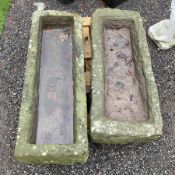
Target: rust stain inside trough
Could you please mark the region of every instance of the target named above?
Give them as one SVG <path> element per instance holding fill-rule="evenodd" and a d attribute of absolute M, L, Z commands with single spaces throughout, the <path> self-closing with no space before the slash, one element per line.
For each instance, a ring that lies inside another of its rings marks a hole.
<path fill-rule="evenodd" d="M 36 144 L 73 144 L 74 137 L 73 126 L 73 103 L 74 99 L 73 90 L 73 73 L 72 46 L 72 24 L 49 24 L 45 23 L 47 24 L 43 24 L 42 35 L 41 53 L 40 60 L 39 84 L 38 91 L 39 95 L 38 104 L 38 113 L 36 130 L 35 139 Z"/>
<path fill-rule="evenodd" d="M 125 27 L 113 28 L 108 27 L 104 27 L 104 42 L 105 54 L 104 58 L 105 72 L 105 116 L 111 119 L 120 121 L 137 122 L 142 122 L 148 120 L 147 103 L 147 97 L 146 93 L 143 73 L 138 71 L 137 66 L 138 66 L 137 61 L 132 44 L 132 41 L 130 32 L 130 28 Z"/>

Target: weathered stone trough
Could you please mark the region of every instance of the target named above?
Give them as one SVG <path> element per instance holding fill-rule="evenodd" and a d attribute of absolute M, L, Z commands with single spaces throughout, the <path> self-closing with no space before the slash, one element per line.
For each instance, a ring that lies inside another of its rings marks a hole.
<path fill-rule="evenodd" d="M 76 14 L 54 11 L 37 11 L 33 14 L 30 40 L 29 44 L 27 62 L 21 109 L 19 119 L 19 123 L 15 155 L 19 161 L 28 163 L 65 164 L 71 164 L 77 162 L 85 162 L 88 157 L 87 121 L 85 84 L 84 67 L 83 39 L 82 34 L 82 19 Z"/>
<path fill-rule="evenodd" d="M 144 142 L 158 138 L 162 133 L 162 121 L 159 104 L 159 99 L 157 89 L 154 78 L 151 65 L 151 60 L 146 40 L 145 32 L 143 28 L 142 19 L 138 13 L 129 11 L 106 9 L 99 9 L 93 14 L 91 22 L 92 50 L 93 51 L 91 79 L 92 79 L 92 94 L 91 115 L 90 119 L 91 121 L 91 136 L 93 141 L 101 143 L 111 143 L 115 144 L 118 143 L 123 144 L 135 141 Z"/>

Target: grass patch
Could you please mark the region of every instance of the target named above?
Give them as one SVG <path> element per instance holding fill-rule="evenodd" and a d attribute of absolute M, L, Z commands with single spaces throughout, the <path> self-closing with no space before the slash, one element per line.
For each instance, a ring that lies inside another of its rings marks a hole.
<path fill-rule="evenodd" d="M 0 36 L 1 36 L 3 28 L 7 13 L 11 3 L 11 0 L 0 0 Z"/>

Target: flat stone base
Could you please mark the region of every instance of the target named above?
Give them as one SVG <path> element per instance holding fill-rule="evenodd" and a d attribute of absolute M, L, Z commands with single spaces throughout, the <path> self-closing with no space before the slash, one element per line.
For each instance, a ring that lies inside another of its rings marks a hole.
<path fill-rule="evenodd" d="M 104 46 L 105 56 L 104 60 L 105 64 L 105 116 L 110 119 L 120 121 L 137 122 L 146 121 L 148 118 L 147 112 L 146 95 L 144 95 L 144 101 L 142 95 L 142 94 L 146 94 L 144 85 L 142 82 L 144 81 L 144 77 L 140 75 L 136 68 L 137 62 L 133 56 L 134 52 L 132 48 L 132 45 L 130 33 L 130 28 L 121 28 L 117 29 L 104 27 Z"/>

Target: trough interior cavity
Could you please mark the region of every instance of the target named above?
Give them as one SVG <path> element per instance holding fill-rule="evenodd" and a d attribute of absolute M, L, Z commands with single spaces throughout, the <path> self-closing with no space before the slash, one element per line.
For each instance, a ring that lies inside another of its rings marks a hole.
<path fill-rule="evenodd" d="M 54 20 L 47 20 L 50 22 L 43 22 L 42 26 L 42 30 L 40 58 L 40 64 L 38 92 L 38 111 L 37 115 L 36 138 L 36 144 L 73 144 L 74 139 L 73 124 L 73 118 L 74 108 L 73 101 L 74 103 L 73 86 L 73 28 L 73 22 L 70 20 L 62 20 L 60 19 L 56 21 Z"/>
<path fill-rule="evenodd" d="M 138 122 L 142 122 L 148 120 L 147 103 L 147 96 L 145 86 L 145 81 L 141 67 L 137 67 L 141 65 L 138 62 L 138 58 L 136 57 L 137 47 L 134 45 L 136 41 L 132 35 L 134 31 L 132 24 L 119 22 L 114 21 L 109 25 L 104 25 L 103 31 L 104 37 L 104 55 L 105 77 L 105 116 L 110 119 L 119 121 Z"/>

